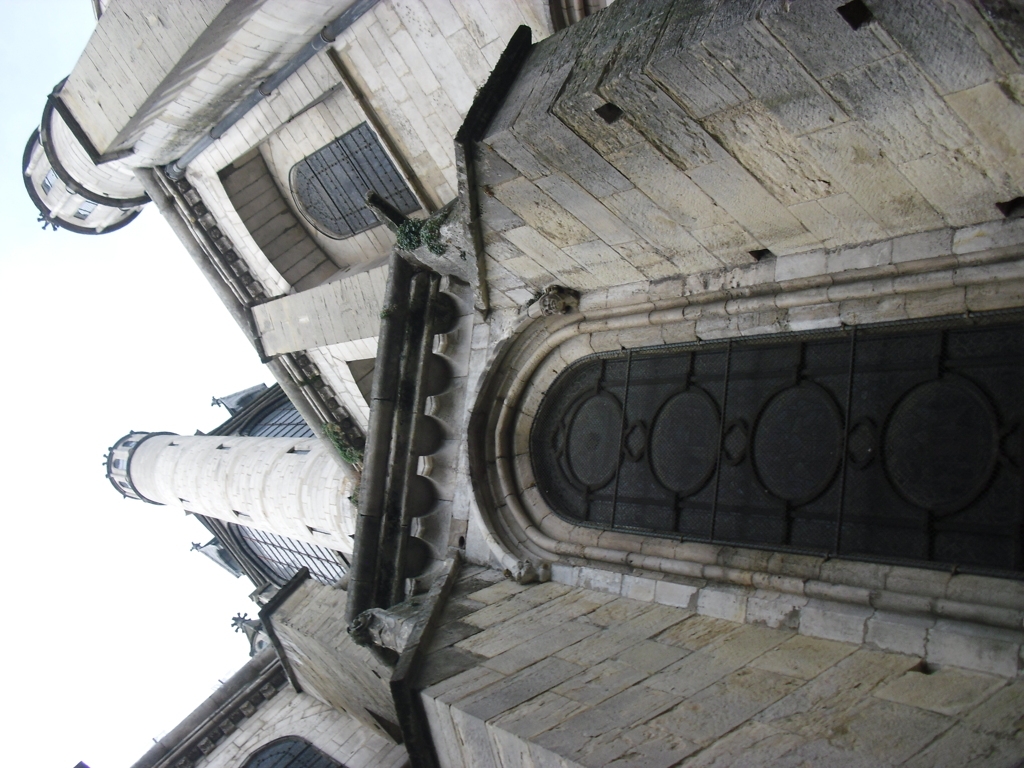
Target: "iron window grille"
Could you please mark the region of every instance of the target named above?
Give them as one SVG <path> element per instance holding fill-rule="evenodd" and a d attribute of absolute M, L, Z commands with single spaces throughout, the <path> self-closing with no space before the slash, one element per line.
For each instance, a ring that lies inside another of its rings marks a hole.
<path fill-rule="evenodd" d="M 252 436 L 285 437 L 307 438 L 316 436 L 295 408 L 289 401 L 281 405 L 272 407 L 257 417 L 255 421 L 241 430 L 241 434 Z"/>
<path fill-rule="evenodd" d="M 364 122 L 293 166 L 290 173 L 290 183 L 299 209 L 317 230 L 334 239 L 343 239 L 374 227 L 380 223 L 365 202 L 366 192 L 373 190 L 405 215 L 419 210 L 419 204 L 368 124 Z"/>
<path fill-rule="evenodd" d="M 530 438 L 531 460 L 541 495 L 557 515 L 571 523 L 691 540 L 1004 574 L 1024 573 L 1024 480 L 1021 469 L 1024 442 L 1024 319 L 1004 315 L 997 317 L 906 323 L 813 334 L 789 334 L 724 342 L 686 344 L 593 355 L 576 362 L 557 378 L 539 407 Z"/>
<path fill-rule="evenodd" d="M 347 572 L 347 564 L 342 554 L 320 546 L 240 525 L 229 523 L 228 527 L 237 541 L 252 559 L 262 564 L 267 577 L 276 584 L 283 585 L 303 567 L 308 568 L 312 577 L 321 583 L 329 585 L 338 581 Z"/>

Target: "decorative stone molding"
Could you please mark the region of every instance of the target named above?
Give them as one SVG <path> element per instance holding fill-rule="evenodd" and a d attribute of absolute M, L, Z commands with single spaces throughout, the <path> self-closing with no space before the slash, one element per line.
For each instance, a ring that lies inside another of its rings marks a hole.
<path fill-rule="evenodd" d="M 262 284 L 251 272 L 248 266 L 236 251 L 232 242 L 220 229 L 214 216 L 203 202 L 199 193 L 186 178 L 172 182 L 189 208 L 189 216 L 203 231 L 213 245 L 217 253 L 246 292 L 245 301 L 265 299 L 267 295 Z"/>
<path fill-rule="evenodd" d="M 173 766 L 177 768 L 191 768 L 202 763 L 205 758 L 213 753 L 221 743 L 239 728 L 245 720 L 255 715 L 260 708 L 288 684 L 284 671 L 280 663 L 275 660 L 268 670 L 257 678 L 251 685 L 229 700 L 217 711 L 211 714 L 201 726 L 192 732 L 188 738 L 179 743 L 161 760 L 155 763 L 153 767 Z"/>
<path fill-rule="evenodd" d="M 541 315 L 547 316 L 567 314 L 577 309 L 579 304 L 579 292 L 557 285 L 551 285 L 541 294 L 537 301 Z"/>
<path fill-rule="evenodd" d="M 477 393 L 469 450 L 482 526 L 494 556 L 511 572 L 524 559 L 553 561 L 554 580 L 690 608 L 718 617 L 797 628 L 805 634 L 862 642 L 947 663 L 1004 674 L 1017 674 L 1024 626 L 1024 584 L 1013 580 L 690 542 L 571 525 L 552 513 L 535 486 L 528 450 L 530 429 L 541 399 L 558 374 L 571 363 L 592 353 L 676 343 L 747 336 L 1014 308 L 1024 305 L 1024 260 L 1019 259 L 1021 226 L 997 222 L 985 233 L 973 233 L 991 246 L 960 254 L 895 261 L 891 256 L 898 241 L 884 242 L 889 264 L 875 254 L 870 266 L 858 269 L 850 248 L 851 269 L 838 273 L 825 272 L 826 261 L 840 254 L 822 254 L 819 274 L 803 274 L 787 261 L 771 259 L 749 266 L 660 284 L 643 284 L 581 297 L 580 313 L 528 319 L 495 355 Z M 962 230 L 953 239 L 970 240 Z"/>

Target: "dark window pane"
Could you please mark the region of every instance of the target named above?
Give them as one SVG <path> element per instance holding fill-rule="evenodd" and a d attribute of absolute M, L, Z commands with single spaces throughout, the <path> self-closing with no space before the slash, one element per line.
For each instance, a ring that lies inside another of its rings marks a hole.
<path fill-rule="evenodd" d="M 658 347 L 589 356 L 564 371 L 546 393 L 531 431 L 531 456 L 539 490 L 557 515 L 574 524 L 720 543 L 995 572 L 1024 572 L 1024 480 L 1020 415 L 1024 410 L 1024 321 L 1004 317 L 919 321 L 883 327 Z"/>
<path fill-rule="evenodd" d="M 274 742 L 257 750 L 245 764 L 244 768 L 345 768 L 342 764 L 338 763 L 304 740 L 293 737 L 288 737 Z"/>
<path fill-rule="evenodd" d="M 365 203 L 366 192 L 373 190 L 401 212 L 407 214 L 419 209 L 419 204 L 368 125 L 364 123 L 296 164 L 290 174 L 292 188 L 300 209 L 311 223 L 324 234 L 337 239 L 345 238 L 374 227 L 379 223 Z"/>

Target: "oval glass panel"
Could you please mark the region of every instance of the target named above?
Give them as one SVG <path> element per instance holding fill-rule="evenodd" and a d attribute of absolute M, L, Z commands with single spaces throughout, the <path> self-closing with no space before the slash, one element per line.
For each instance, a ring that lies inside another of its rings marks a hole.
<path fill-rule="evenodd" d="M 652 467 L 657 478 L 665 487 L 682 495 L 694 494 L 708 481 L 715 465 L 719 426 L 717 408 L 704 392 L 690 390 L 671 397 L 659 412 L 651 432 L 650 452 Z"/>
<path fill-rule="evenodd" d="M 796 503 L 809 501 L 823 491 L 832 478 L 840 459 L 843 432 L 840 414 L 831 397 L 819 386 L 801 385 L 783 390 L 772 397 L 760 415 L 755 431 L 753 443 L 755 469 L 766 488 L 779 498 Z"/>
<path fill-rule="evenodd" d="M 591 488 L 600 488 L 607 484 L 612 478 L 619 461 L 619 449 L 622 411 L 618 403 L 609 395 L 596 395 L 583 402 L 576 411 L 568 431 L 566 451 L 570 470 L 581 483 Z"/>
<path fill-rule="evenodd" d="M 885 465 L 890 481 L 907 500 L 916 505 L 936 512 L 951 511 L 965 507 L 982 491 L 990 476 L 996 458 L 998 430 L 992 410 L 983 394 L 964 380 L 946 379 L 922 384 L 909 392 L 894 409 L 885 432 L 884 445 Z"/>

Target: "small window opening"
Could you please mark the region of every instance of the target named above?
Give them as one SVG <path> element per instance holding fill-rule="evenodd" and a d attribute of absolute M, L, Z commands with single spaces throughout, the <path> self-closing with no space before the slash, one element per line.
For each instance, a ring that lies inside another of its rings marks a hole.
<path fill-rule="evenodd" d="M 51 169 L 46 175 L 43 180 L 41 186 L 44 194 L 48 194 L 57 180 L 55 172 Z"/>
<path fill-rule="evenodd" d="M 234 515 L 240 519 L 251 520 L 251 516 L 245 513 L 236 510 L 232 510 Z"/>
<path fill-rule="evenodd" d="M 310 526 L 307 527 L 310 533 L 314 534 L 331 535 L 329 531 L 328 531 Z"/>
<path fill-rule="evenodd" d="M 119 480 L 118 483 L 121 487 L 125 489 L 130 491 L 131 489 L 129 485 L 125 482 Z"/>
<path fill-rule="evenodd" d="M 191 504 L 190 500 L 183 498 L 179 497 L 179 499 L 180 503 L 185 504 Z"/>
<path fill-rule="evenodd" d="M 222 444 L 218 445 L 217 450 L 230 450 L 231 446 L 230 446 Z"/>
<path fill-rule="evenodd" d="M 624 111 L 614 104 L 609 102 L 594 110 L 606 123 L 611 124 L 615 122 L 622 117 Z"/>
<path fill-rule="evenodd" d="M 74 215 L 75 218 L 82 220 L 86 219 L 97 207 L 97 203 L 90 201 L 84 201 L 80 206 Z"/>
<path fill-rule="evenodd" d="M 121 459 L 115 459 L 113 462 L 113 468 L 118 469 L 123 469 L 126 463 Z"/>
<path fill-rule="evenodd" d="M 131 440 L 124 442 L 121 447 L 124 448 L 130 448 L 134 447 L 137 443 L 137 441 Z"/>
<path fill-rule="evenodd" d="M 860 0 L 854 0 L 841 6 L 836 9 L 837 11 L 849 25 L 852 29 L 857 30 L 866 24 L 874 20 L 873 15 L 868 7 Z"/>
<path fill-rule="evenodd" d="M 770 257 L 774 255 L 769 249 L 759 249 L 748 252 L 756 261 L 758 261 Z"/>
<path fill-rule="evenodd" d="M 292 447 L 294 448 L 289 449 L 288 453 L 295 454 L 306 454 L 310 453 L 310 449 L 298 448 Z"/>
<path fill-rule="evenodd" d="M 172 441 L 168 445 L 168 447 L 176 447 L 180 445 Z"/>
<path fill-rule="evenodd" d="M 996 203 L 997 209 L 1007 218 L 1018 218 L 1024 216 L 1024 197 L 1017 197 L 1005 202 Z"/>

